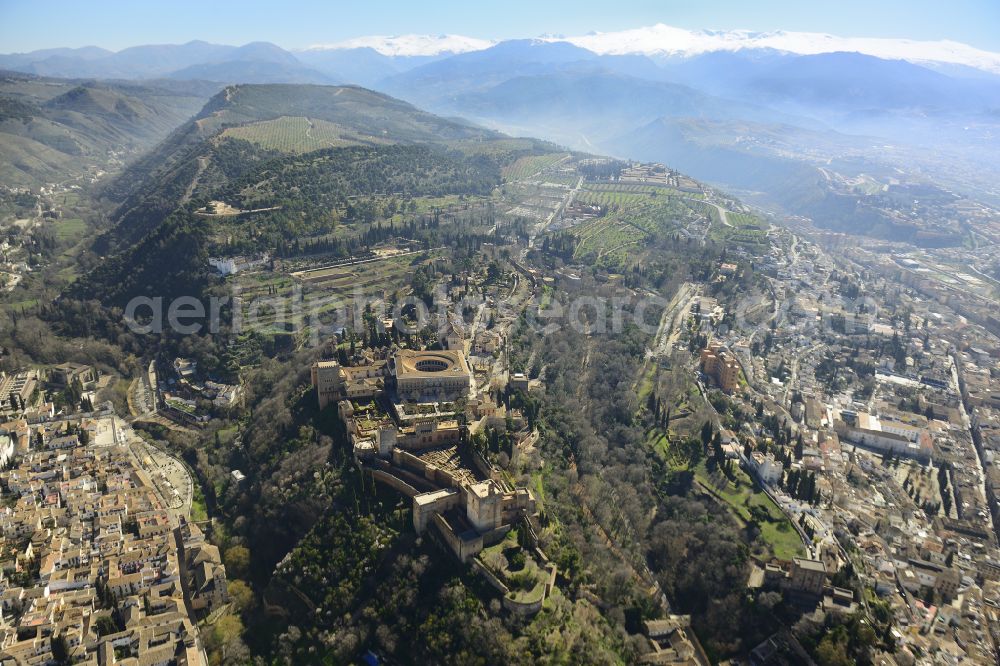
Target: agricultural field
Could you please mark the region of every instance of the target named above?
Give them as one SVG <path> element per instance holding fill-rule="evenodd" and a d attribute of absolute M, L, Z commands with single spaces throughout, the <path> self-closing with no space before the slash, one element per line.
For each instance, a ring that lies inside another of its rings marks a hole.
<path fill-rule="evenodd" d="M 555 153 L 549 154 L 522 157 L 518 159 L 512 164 L 505 166 L 502 170 L 502 176 L 505 182 L 509 182 L 523 180 L 532 177 L 557 164 L 569 157 L 569 153 Z"/>
<path fill-rule="evenodd" d="M 580 241 L 574 256 L 581 258 L 590 256 L 606 267 L 618 267 L 627 262 L 630 257 L 635 255 L 635 246 L 651 236 L 655 236 L 685 225 L 700 214 L 694 207 L 680 198 L 659 194 L 653 197 L 646 193 L 606 191 L 589 193 L 598 197 L 638 197 L 635 203 L 624 205 L 602 217 L 594 219 L 573 228 L 572 232 Z"/>
<path fill-rule="evenodd" d="M 679 193 L 675 190 L 661 186 L 629 183 L 586 183 L 576 197 L 579 202 L 592 205 L 599 205 L 606 208 L 657 210 L 662 212 L 671 207 L 677 215 L 687 215 L 693 207 L 686 202 L 689 197 Z"/>
<path fill-rule="evenodd" d="M 487 155 L 495 157 L 501 157 L 515 152 L 532 150 L 536 145 L 534 140 L 522 138 L 508 138 L 490 141 L 466 140 L 448 142 L 446 145 L 451 149 L 457 150 L 467 155 Z"/>
<path fill-rule="evenodd" d="M 536 219 L 544 219 L 550 216 L 563 202 L 569 188 L 556 186 L 548 187 L 533 183 L 518 182 L 504 184 L 504 192 L 506 200 L 515 205 L 506 211 L 507 215 L 514 217 L 524 217 Z"/>
<path fill-rule="evenodd" d="M 304 153 L 325 148 L 351 145 L 357 143 L 349 138 L 346 132 L 336 124 L 321 120 L 302 117 L 291 117 L 285 116 L 274 120 L 262 121 L 226 129 L 221 136 L 245 140 L 269 150 L 276 150 L 288 153 Z"/>
<path fill-rule="evenodd" d="M 575 187 L 579 179 L 573 172 L 551 171 L 540 176 L 539 180 L 548 185 L 555 185 L 570 188 Z"/>
<path fill-rule="evenodd" d="M 732 244 L 745 246 L 749 249 L 766 247 L 768 243 L 768 223 L 750 214 L 734 212 L 727 212 L 727 219 L 729 225 L 723 225 L 715 208 L 710 206 L 710 213 L 713 223 L 709 236 L 714 240 Z"/>
<path fill-rule="evenodd" d="M 53 224 L 57 238 L 62 241 L 76 242 L 84 236 L 87 230 L 87 226 L 83 219 L 79 218 L 66 218 L 55 220 Z"/>
<path fill-rule="evenodd" d="M 637 183 L 588 182 L 584 184 L 583 189 L 595 192 L 618 192 L 635 194 L 639 193 L 650 194 L 676 194 L 677 190 L 660 185 L 653 185 Z"/>
<path fill-rule="evenodd" d="M 727 212 L 727 219 L 731 225 L 742 228 L 766 230 L 768 225 L 755 216 L 747 213 L 731 212 Z"/>
<path fill-rule="evenodd" d="M 482 201 L 483 197 L 456 195 L 444 195 L 435 197 L 416 197 L 411 200 L 415 203 L 415 208 L 409 212 L 420 214 L 430 213 L 438 211 L 442 212 L 446 212 L 452 209 L 460 209 Z M 397 222 L 405 220 L 403 214 L 398 214 L 392 218 Z"/>
<path fill-rule="evenodd" d="M 293 278 L 301 284 L 314 285 L 323 285 L 324 289 L 338 291 L 344 287 L 367 286 L 377 284 L 390 274 L 405 272 L 413 269 L 415 262 L 422 262 L 427 253 L 420 252 L 396 255 L 354 264 L 325 268 L 321 267 L 293 273 Z"/>
<path fill-rule="evenodd" d="M 653 234 L 667 232 L 689 224 L 701 216 L 699 205 L 686 201 L 682 198 L 661 196 L 650 200 L 645 204 L 628 211 L 625 217 L 633 225 Z"/>
<path fill-rule="evenodd" d="M 361 294 L 368 299 L 374 299 L 379 292 L 406 291 L 414 269 L 439 253 L 433 251 L 414 254 L 398 255 L 358 264 L 304 270 L 293 274 L 268 272 L 238 275 L 234 280 L 234 291 L 239 294 L 243 307 L 242 314 L 244 323 L 265 336 L 297 329 L 303 335 L 306 327 L 320 323 L 329 326 L 353 326 L 353 321 L 345 319 L 345 308 L 352 307 L 356 295 Z"/>
<path fill-rule="evenodd" d="M 573 229 L 573 234 L 580 238 L 575 253 L 575 257 L 581 258 L 590 256 L 599 264 L 610 268 L 622 266 L 632 253 L 628 249 L 646 238 L 646 234 L 634 226 L 612 216 L 601 217 Z"/>
<path fill-rule="evenodd" d="M 640 192 L 628 192 L 617 190 L 613 191 L 609 190 L 596 191 L 584 187 L 575 198 L 578 202 L 590 205 L 598 205 L 604 208 L 617 208 L 630 207 L 655 197 L 657 195 Z"/>
<path fill-rule="evenodd" d="M 72 206 L 79 204 L 81 196 L 79 192 L 71 191 L 63 192 L 53 195 L 52 200 L 55 204 L 63 207 Z"/>

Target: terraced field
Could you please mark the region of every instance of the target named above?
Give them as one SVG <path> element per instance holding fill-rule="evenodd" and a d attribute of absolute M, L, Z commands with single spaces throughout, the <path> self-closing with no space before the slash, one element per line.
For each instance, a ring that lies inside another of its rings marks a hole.
<path fill-rule="evenodd" d="M 416 263 L 424 261 L 424 253 L 414 255 L 399 255 L 365 263 L 327 268 L 293 276 L 284 274 L 263 274 L 240 276 L 238 280 L 239 294 L 242 300 L 244 322 L 265 335 L 281 331 L 285 322 L 306 326 L 315 325 L 318 321 L 326 325 L 351 326 L 353 321 L 344 319 L 345 309 L 352 307 L 355 295 L 361 294 L 367 298 L 373 298 L 377 291 L 384 289 L 389 292 L 406 288 Z"/>
<path fill-rule="evenodd" d="M 245 140 L 270 150 L 276 150 L 288 153 L 303 153 L 326 148 L 356 144 L 349 136 L 350 135 L 337 125 L 326 121 L 301 117 L 284 117 L 226 129 L 221 136 Z"/>
<path fill-rule="evenodd" d="M 661 193 L 676 193 L 676 190 L 659 185 L 653 185 L 634 183 L 617 183 L 597 182 L 595 183 L 586 183 L 583 189 L 598 192 L 646 193 L 644 194 Z"/>
<path fill-rule="evenodd" d="M 585 188 L 577 195 L 576 199 L 581 203 L 592 205 L 599 205 L 603 207 L 628 207 L 651 199 L 655 196 L 649 193 L 637 192 L 611 191 L 596 191 Z"/>
<path fill-rule="evenodd" d="M 684 225 L 701 215 L 699 204 L 694 204 L 678 197 L 659 197 L 629 212 L 628 219 L 630 223 L 650 233 L 663 233 Z"/>
<path fill-rule="evenodd" d="M 580 240 L 575 252 L 574 257 L 581 257 L 593 256 L 601 265 L 616 266 L 625 262 L 629 254 L 628 248 L 642 241 L 647 236 L 644 232 L 624 221 L 610 216 L 593 220 L 574 229 L 573 232 Z"/>
<path fill-rule="evenodd" d="M 622 202 L 607 214 L 573 228 L 572 232 L 579 240 L 574 257 L 581 258 L 589 256 L 600 264 L 609 267 L 624 265 L 636 255 L 638 247 L 649 238 L 680 227 L 703 213 L 699 209 L 699 204 L 688 202 L 676 196 L 670 196 L 661 188 L 655 196 L 641 191 L 614 190 L 605 187 L 598 191 L 582 192 L 580 196 L 605 197 L 604 202 L 617 201 Z"/>
<path fill-rule="evenodd" d="M 755 216 L 746 213 L 730 212 L 726 214 L 728 221 L 734 226 L 742 228 L 766 230 L 767 225 L 761 220 Z"/>
<path fill-rule="evenodd" d="M 667 201 L 674 197 L 691 198 L 686 194 L 681 194 L 676 190 L 663 186 L 632 183 L 586 183 L 578 194 L 577 200 L 584 203 L 612 207 L 631 207 L 643 204 L 650 204 L 659 205 L 660 202 Z"/>
<path fill-rule="evenodd" d="M 568 187 L 575 187 L 579 177 L 571 173 L 545 173 L 538 178 L 546 184 L 550 184 Z"/>
<path fill-rule="evenodd" d="M 505 182 L 522 180 L 533 176 L 557 164 L 569 156 L 567 153 L 553 153 L 541 155 L 527 156 L 519 158 L 512 164 L 505 166 L 502 170 L 502 175 Z"/>
<path fill-rule="evenodd" d="M 713 225 L 710 236 L 715 240 L 744 246 L 751 249 L 756 248 L 762 248 L 767 246 L 768 223 L 751 214 L 734 212 L 727 212 L 728 226 L 722 225 L 713 207 L 712 213 Z"/>

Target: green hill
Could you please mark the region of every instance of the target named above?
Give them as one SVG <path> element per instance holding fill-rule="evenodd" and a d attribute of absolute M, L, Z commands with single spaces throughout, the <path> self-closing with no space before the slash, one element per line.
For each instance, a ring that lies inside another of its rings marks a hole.
<path fill-rule="evenodd" d="M 442 118 L 418 109 L 410 104 L 377 92 L 354 86 L 276 85 L 239 85 L 229 86 L 210 100 L 196 119 L 199 130 L 210 133 L 223 127 L 288 116 L 304 116 L 336 123 L 363 136 L 381 137 L 396 142 L 408 143 L 497 137 L 496 133 L 456 120 Z"/>
<path fill-rule="evenodd" d="M 503 136 L 461 121 L 441 118 L 386 95 L 352 86 L 282 85 L 232 85 L 215 95 L 194 118 L 177 129 L 159 146 L 129 167 L 106 189 L 106 196 L 123 202 L 114 215 L 116 230 L 97 247 L 108 252 L 115 244 L 136 242 L 177 206 L 207 194 L 260 163 L 283 153 L 265 136 L 276 127 L 294 126 L 293 119 L 299 118 L 321 123 L 317 138 L 333 124 L 338 140 L 331 145 L 371 145 L 489 141 Z M 286 145 L 287 152 L 296 153 L 313 137 L 301 133 Z"/>
<path fill-rule="evenodd" d="M 439 117 L 382 94 L 352 86 L 276 85 L 241 85 L 228 87 L 212 98 L 198 114 L 107 186 L 105 196 L 122 202 L 112 216 L 114 226 L 96 241 L 94 250 L 108 257 L 99 270 L 76 285 L 74 295 L 119 304 L 136 295 L 170 284 L 191 286 L 191 275 L 207 272 L 204 257 L 213 238 L 221 235 L 248 252 L 265 251 L 332 230 L 333 226 L 359 222 L 378 197 L 412 198 L 470 194 L 486 195 L 501 184 L 501 168 L 522 156 L 552 150 L 550 145 L 530 140 L 518 140 L 459 121 Z M 235 210 L 257 210 L 251 220 L 234 217 L 212 218 L 202 210 L 211 201 L 220 201 Z M 173 241 L 197 229 L 194 245 L 177 254 Z M 135 271 L 137 265 L 158 267 L 152 273 Z M 156 280 L 155 275 L 173 275 L 178 279 Z"/>

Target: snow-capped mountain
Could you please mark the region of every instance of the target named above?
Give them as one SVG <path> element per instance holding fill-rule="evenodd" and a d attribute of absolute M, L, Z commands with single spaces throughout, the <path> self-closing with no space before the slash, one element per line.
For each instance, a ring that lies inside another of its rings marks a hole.
<path fill-rule="evenodd" d="M 330 44 L 312 46 L 309 50 L 340 50 L 360 48 L 370 48 L 384 55 L 392 57 L 435 56 L 447 54 L 456 54 L 482 50 L 491 47 L 497 42 L 458 35 L 429 35 L 409 34 L 394 36 L 364 36 Z"/>
<path fill-rule="evenodd" d="M 687 58 L 711 52 L 768 49 L 804 55 L 838 52 L 855 52 L 886 59 L 898 59 L 916 63 L 943 63 L 970 67 L 1000 75 L 1000 53 L 991 52 L 950 40 L 929 41 L 883 38 L 843 37 L 821 33 L 778 31 L 760 32 L 741 30 L 689 30 L 661 24 L 615 32 L 598 32 L 577 36 L 560 36 L 546 35 L 538 38 L 547 41 L 566 41 L 601 55 L 625 55 L 638 54 L 656 57 Z M 308 51 L 339 50 L 369 48 L 389 57 L 439 56 L 483 50 L 495 45 L 497 41 L 450 34 L 440 35 L 409 34 L 394 36 L 363 36 L 339 42 L 312 46 Z"/>
<path fill-rule="evenodd" d="M 820 33 L 776 31 L 772 32 L 689 30 L 661 24 L 616 32 L 596 33 L 573 37 L 546 37 L 552 41 L 566 41 L 599 54 L 615 55 L 640 54 L 651 56 L 684 58 L 717 51 L 736 51 L 746 49 L 771 49 L 804 55 L 837 52 L 856 52 L 885 59 L 898 59 L 918 63 L 944 63 L 962 65 L 1000 74 L 1000 53 L 986 51 L 953 41 L 920 41 L 904 39 L 872 38 L 849 38 Z"/>

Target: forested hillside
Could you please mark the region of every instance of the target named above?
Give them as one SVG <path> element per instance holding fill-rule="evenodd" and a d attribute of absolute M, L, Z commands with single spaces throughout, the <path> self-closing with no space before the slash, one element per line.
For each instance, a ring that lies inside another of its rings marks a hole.
<path fill-rule="evenodd" d="M 259 162 L 276 156 L 280 152 L 225 135 L 228 128 L 269 129 L 256 124 L 286 117 L 314 118 L 335 125 L 340 134 L 338 145 L 381 145 L 395 143 L 439 143 L 453 141 L 500 139 L 499 135 L 459 122 L 442 119 L 387 96 L 360 88 L 295 85 L 241 85 L 228 87 L 210 100 L 197 116 L 177 129 L 160 146 L 132 165 L 106 187 L 105 196 L 122 202 L 113 215 L 114 229 L 97 247 L 105 252 L 120 244 L 134 243 L 178 206 L 193 198 L 202 198 Z"/>
<path fill-rule="evenodd" d="M 154 284 L 159 295 L 200 294 L 207 283 L 209 240 L 224 235 L 227 245 L 247 251 L 269 252 L 296 239 L 334 232 L 343 225 L 370 224 L 375 221 L 375 195 L 392 196 L 405 200 L 420 196 L 485 195 L 500 184 L 499 166 L 488 159 L 466 157 L 460 153 L 422 146 L 349 147 L 317 151 L 304 156 L 284 157 L 267 160 L 245 142 L 226 139 L 214 151 L 215 164 L 223 177 L 230 174 L 235 178 L 215 190 L 202 187 L 203 194 L 178 207 L 163 220 L 144 233 L 136 243 L 125 245 L 75 286 L 72 294 L 78 298 L 99 300 L 102 304 L 123 306 L 131 297 L 147 294 Z M 237 208 L 262 211 L 246 219 L 217 219 L 195 212 L 216 199 Z M 171 183 L 176 190 L 160 191 L 154 197 L 167 207 L 187 170 L 181 169 Z"/>

